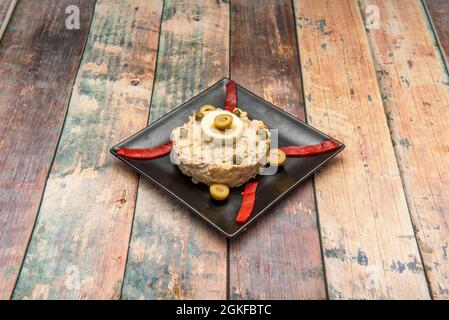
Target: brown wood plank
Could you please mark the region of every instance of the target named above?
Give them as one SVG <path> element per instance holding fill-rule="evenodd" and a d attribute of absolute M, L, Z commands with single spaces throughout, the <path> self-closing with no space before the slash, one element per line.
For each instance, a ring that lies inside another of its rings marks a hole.
<path fill-rule="evenodd" d="M 17 0 L 0 0 L 0 41 L 6 29 L 12 14 L 17 2 Z"/>
<path fill-rule="evenodd" d="M 230 250 L 230 298 L 235 299 L 321 299 L 326 297 L 313 191 L 312 181 L 309 180 L 294 191 L 257 223 L 236 239 L 231 241 Z M 233 0 L 231 4 L 231 77 L 243 86 L 299 118 L 304 119 L 304 107 L 292 2 L 287 0 L 267 1 L 259 1 Z"/>
<path fill-rule="evenodd" d="M 315 178 L 316 192 L 329 298 L 334 299 L 428 299 L 429 294 L 393 148 L 364 26 L 357 1 L 294 0 L 305 93 L 308 119 L 311 124 L 345 143 L 347 147 L 336 159 L 333 164 L 323 169 Z M 386 10 L 380 10 L 381 15 L 389 15 Z"/>
<path fill-rule="evenodd" d="M 140 182 L 131 242 L 122 298 L 128 299 L 226 299 L 226 239 L 197 218 L 173 199 L 146 180 L 142 178 Z M 229 22 L 229 6 L 227 1 L 177 0 L 168 0 L 164 5 L 157 69 L 157 73 L 150 111 L 150 123 L 228 74 Z"/>
<path fill-rule="evenodd" d="M 10 22 L 10 26 L 3 36 L 0 46 L 0 146 L 2 150 L 0 154 L 0 298 L 9 298 L 17 277 L 33 226 L 42 196 L 45 183 L 63 122 L 71 91 L 87 35 L 93 10 L 94 2 L 77 0 L 46 1 L 23 0 L 18 3 Z M 66 18 L 65 8 L 72 4 L 78 5 L 82 19 L 81 30 L 67 30 L 64 22 Z"/>
<path fill-rule="evenodd" d="M 390 0 L 362 1 L 363 5 L 376 4 L 382 14 L 382 28 L 368 33 L 385 106 L 408 203 L 432 292 L 434 299 L 449 299 L 449 268 L 447 250 L 449 243 L 449 187 L 449 126 L 449 78 L 443 60 L 436 44 L 423 7 L 419 1 L 401 2 Z"/>
<path fill-rule="evenodd" d="M 433 26 L 440 46 L 446 63 L 447 69 L 449 65 L 449 1 L 445 0 L 422 0 L 425 6 L 430 17 L 432 25 Z"/>
<path fill-rule="evenodd" d="M 11 5 L 17 1 L 15 0 L 0 0 L 0 24 L 3 24 L 4 20 L 5 22 L 5 17 Z"/>
<path fill-rule="evenodd" d="M 109 152 L 110 147 L 144 127 L 147 121 L 155 66 L 163 1 L 127 0 L 99 0 L 95 7 L 95 13 L 86 48 L 76 80 L 69 107 L 67 118 L 45 192 L 38 219 L 13 298 L 54 299 L 119 299 L 121 291 L 137 190 L 138 176 L 113 159 Z"/>

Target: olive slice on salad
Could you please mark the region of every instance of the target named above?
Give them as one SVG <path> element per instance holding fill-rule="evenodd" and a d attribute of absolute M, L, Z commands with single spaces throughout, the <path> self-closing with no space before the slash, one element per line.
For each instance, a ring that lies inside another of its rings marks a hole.
<path fill-rule="evenodd" d="M 231 128 L 232 122 L 233 120 L 231 115 L 229 114 L 219 114 L 221 115 L 217 115 L 214 119 L 214 126 L 218 129 L 223 130 Z"/>
<path fill-rule="evenodd" d="M 264 140 L 267 139 L 268 135 L 267 130 L 263 129 L 264 128 L 260 128 L 257 130 L 257 134 L 260 138 L 260 139 Z"/>
<path fill-rule="evenodd" d="M 274 166 L 278 166 L 278 167 L 283 165 L 286 159 L 286 155 L 285 154 L 282 150 L 278 149 L 271 149 L 269 153 L 268 160 L 270 164 L 270 165 Z"/>
<path fill-rule="evenodd" d="M 229 195 L 229 187 L 223 184 L 211 184 L 209 188 L 211 197 L 216 200 L 221 201 L 225 200 Z"/>
<path fill-rule="evenodd" d="M 204 105 L 200 108 L 200 112 L 207 112 L 211 111 L 216 110 L 216 107 L 212 105 Z"/>
<path fill-rule="evenodd" d="M 233 115 L 234 114 L 238 117 L 240 117 L 242 112 L 241 109 L 237 108 L 236 107 L 233 111 Z"/>
<path fill-rule="evenodd" d="M 195 120 L 197 121 L 201 121 L 204 117 L 204 113 L 200 112 L 199 112 L 195 114 Z"/>

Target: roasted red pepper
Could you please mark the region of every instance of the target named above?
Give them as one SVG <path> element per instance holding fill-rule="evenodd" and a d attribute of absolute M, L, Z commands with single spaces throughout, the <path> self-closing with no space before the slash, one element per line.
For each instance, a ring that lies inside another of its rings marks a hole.
<path fill-rule="evenodd" d="M 279 147 L 287 156 L 294 157 L 299 157 L 315 155 L 331 151 L 337 149 L 339 146 L 339 144 L 331 140 L 327 140 L 319 144 L 300 146 L 293 146 Z"/>
<path fill-rule="evenodd" d="M 159 146 L 148 148 L 136 148 L 132 149 L 126 148 L 121 148 L 117 151 L 116 155 L 121 156 L 128 158 L 140 160 L 147 160 L 156 158 L 161 157 L 170 153 L 172 147 L 172 143 L 171 141 L 167 143 Z"/>
<path fill-rule="evenodd" d="M 226 95 L 225 106 L 225 110 L 232 112 L 233 112 L 237 105 L 237 90 L 235 81 L 230 81 L 226 86 Z"/>
<path fill-rule="evenodd" d="M 250 217 L 252 213 L 255 201 L 256 194 L 256 190 L 258 185 L 258 182 L 248 182 L 245 186 L 243 194 L 243 198 L 242 203 L 236 218 L 236 222 L 241 223 L 245 223 Z"/>

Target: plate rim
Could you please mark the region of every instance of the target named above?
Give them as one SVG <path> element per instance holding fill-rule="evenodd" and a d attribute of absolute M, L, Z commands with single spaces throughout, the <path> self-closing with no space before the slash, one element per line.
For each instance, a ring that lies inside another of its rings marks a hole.
<path fill-rule="evenodd" d="M 275 108 L 293 120 L 334 141 L 339 144 L 339 148 L 332 152 L 329 157 L 326 158 L 318 164 L 303 177 L 299 179 L 281 194 L 256 214 L 252 219 L 245 223 L 233 233 L 229 233 L 225 231 L 218 225 L 211 221 L 198 210 L 194 208 L 173 192 L 148 175 L 142 170 L 135 166 L 125 158 L 116 155 L 119 146 L 131 140 L 149 128 L 155 125 L 193 100 L 205 94 L 210 89 L 225 81 L 232 81 L 228 77 L 224 77 L 219 80 L 202 91 L 184 102 L 180 105 L 135 133 L 124 140 L 111 147 L 109 151 L 113 156 L 126 164 L 165 191 L 189 209 L 198 215 L 215 229 L 219 231 L 229 239 L 232 239 L 244 231 L 253 223 L 266 213 L 278 202 L 300 184 L 310 177 L 312 175 L 326 163 L 336 156 L 346 147 L 345 144 L 333 138 L 316 128 L 311 126 L 306 122 L 300 119 L 280 108 L 240 85 L 236 81 L 237 87 L 258 98 L 266 103 L 271 107 Z"/>

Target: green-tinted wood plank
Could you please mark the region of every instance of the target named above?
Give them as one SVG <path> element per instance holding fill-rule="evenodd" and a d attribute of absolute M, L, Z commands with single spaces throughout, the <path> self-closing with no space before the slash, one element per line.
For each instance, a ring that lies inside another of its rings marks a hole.
<path fill-rule="evenodd" d="M 14 298 L 101 299 L 112 299 L 119 298 L 126 260 L 138 179 L 135 174 L 113 159 L 108 151 L 110 147 L 146 125 L 153 81 L 162 6 L 162 1 L 128 0 L 99 0 L 95 8 L 95 13 L 84 56 L 76 80 L 65 125 L 45 192 L 36 227 L 15 292 Z"/>
<path fill-rule="evenodd" d="M 48 0 L 22 0 L 18 4 L 0 43 L 0 146 L 2 150 L 0 154 L 0 298 L 9 298 L 13 289 L 29 239 L 42 196 L 45 183 L 63 122 L 73 83 L 89 28 L 94 5 L 94 1 L 69 0 L 56 1 Z M 81 25 L 79 30 L 68 30 L 65 25 L 66 15 L 65 10 L 68 5 L 76 5 L 80 8 Z"/>
<path fill-rule="evenodd" d="M 326 298 L 318 229 L 317 224 L 312 182 L 308 181 L 295 190 L 258 222 L 238 238 L 231 241 L 230 262 L 230 296 L 234 299 L 319 299 Z M 231 2 L 231 76 L 235 81 L 299 118 L 304 119 L 304 107 L 292 3 L 288 0 L 263 1 L 236 0 Z"/>
<path fill-rule="evenodd" d="M 139 189 L 122 299 L 171 299 L 226 298 L 226 239 L 197 218 L 171 198 L 144 179 L 141 179 Z M 165 0 L 158 58 L 157 74 L 150 112 L 150 123 L 228 74 L 229 6 L 225 1 L 207 1 Z"/>

